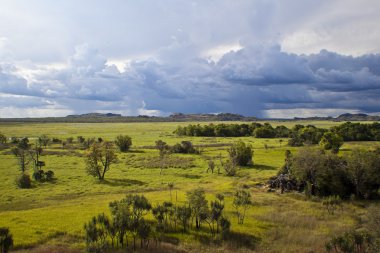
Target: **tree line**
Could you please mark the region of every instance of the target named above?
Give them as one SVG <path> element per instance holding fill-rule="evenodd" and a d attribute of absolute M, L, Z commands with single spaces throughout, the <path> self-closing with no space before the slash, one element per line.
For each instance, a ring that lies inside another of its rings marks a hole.
<path fill-rule="evenodd" d="M 270 185 L 276 188 L 280 188 L 282 192 L 286 190 L 295 190 L 302 191 L 309 196 L 318 196 L 322 197 L 329 196 L 338 196 L 342 198 L 349 198 L 353 196 L 358 199 L 378 198 L 380 194 L 380 155 L 378 151 L 354 150 L 349 154 L 345 154 L 342 156 L 329 152 L 314 148 L 301 148 L 295 156 L 289 151 L 286 152 L 285 162 L 278 175 L 270 180 Z"/>

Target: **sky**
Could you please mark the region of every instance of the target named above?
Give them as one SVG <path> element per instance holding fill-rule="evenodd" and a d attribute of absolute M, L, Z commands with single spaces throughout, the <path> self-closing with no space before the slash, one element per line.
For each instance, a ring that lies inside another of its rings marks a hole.
<path fill-rule="evenodd" d="M 321 116 L 336 116 L 343 113 L 357 113 L 380 114 L 380 1 L 376 0 L 187 0 L 67 0 L 63 1 L 47 0 L 0 0 L 0 117 L 42 117 L 95 112 L 134 115 L 166 116 L 176 112 L 187 113 L 218 113 L 227 112 L 267 118 L 283 118 Z"/>

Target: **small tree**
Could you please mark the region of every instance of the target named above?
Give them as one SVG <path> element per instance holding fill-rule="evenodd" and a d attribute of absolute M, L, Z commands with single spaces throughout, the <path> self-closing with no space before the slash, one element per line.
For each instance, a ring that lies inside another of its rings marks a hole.
<path fill-rule="evenodd" d="M 237 190 L 235 193 L 233 202 L 233 206 L 236 210 L 236 212 L 238 220 L 238 224 L 243 224 L 246 213 L 246 210 L 253 204 L 251 199 L 251 195 L 248 191 L 241 189 L 242 190 Z"/>
<path fill-rule="evenodd" d="M 104 142 L 100 143 L 93 143 L 88 150 L 85 158 L 86 168 L 88 174 L 98 178 L 99 180 L 103 180 L 106 172 L 110 170 L 110 166 L 117 161 L 117 156 L 113 144 L 110 142 Z"/>
<path fill-rule="evenodd" d="M 170 153 L 170 149 L 169 145 L 165 144 L 167 143 L 161 140 L 159 140 L 155 142 L 156 150 L 157 148 L 159 152 L 160 162 L 160 174 L 162 174 L 164 165 L 164 160 L 166 156 Z"/>
<path fill-rule="evenodd" d="M 214 161 L 213 160 L 209 160 L 208 163 L 208 167 L 207 172 L 211 171 L 212 175 L 214 173 L 215 165 Z"/>
<path fill-rule="evenodd" d="M 130 136 L 126 135 L 118 135 L 115 140 L 115 143 L 117 147 L 118 147 L 121 152 L 127 152 L 130 148 L 132 144 L 132 138 Z"/>
<path fill-rule="evenodd" d="M 188 224 L 192 214 L 192 209 L 189 207 L 185 205 L 181 206 L 178 206 L 175 210 L 175 215 L 178 220 L 182 223 L 183 229 L 184 234 L 187 230 Z"/>
<path fill-rule="evenodd" d="M 50 138 L 48 136 L 44 134 L 44 135 L 39 136 L 37 141 L 39 145 L 39 146 L 43 146 L 45 149 L 46 147 L 49 143 L 50 142 Z"/>
<path fill-rule="evenodd" d="M 252 157 L 253 157 L 253 153 L 252 146 L 241 141 L 238 141 L 233 145 L 229 148 L 228 153 L 229 151 L 230 160 L 235 164 L 241 166 L 245 166 L 251 164 L 253 164 Z"/>
<path fill-rule="evenodd" d="M 334 153 L 338 153 L 339 152 L 339 148 L 343 145 L 343 138 L 339 135 L 332 132 L 328 132 L 324 133 L 322 138 L 319 143 L 319 144 L 322 148 L 326 150 L 330 150 Z"/>
<path fill-rule="evenodd" d="M 195 218 L 196 225 L 196 229 L 200 229 L 202 221 L 206 218 L 208 218 L 204 215 L 207 214 L 208 210 L 208 206 L 207 205 L 208 203 L 205 197 L 205 193 L 204 189 L 200 188 L 187 192 L 187 197 L 192 213 Z"/>
<path fill-rule="evenodd" d="M 7 253 L 11 246 L 12 247 L 13 245 L 13 239 L 12 235 L 9 230 L 8 228 L 0 227 L 0 252 L 3 253 Z"/>

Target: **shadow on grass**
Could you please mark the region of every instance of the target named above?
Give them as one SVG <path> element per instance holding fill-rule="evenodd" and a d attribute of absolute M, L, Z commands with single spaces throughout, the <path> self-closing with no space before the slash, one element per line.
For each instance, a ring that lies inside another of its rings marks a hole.
<path fill-rule="evenodd" d="M 262 170 L 277 170 L 277 168 L 273 166 L 264 165 L 260 164 L 256 164 L 256 165 L 251 166 L 251 168 L 256 169 L 261 171 Z"/>
<path fill-rule="evenodd" d="M 132 149 L 134 150 L 130 150 L 126 153 L 147 153 L 143 150 L 139 149 Z"/>
<path fill-rule="evenodd" d="M 223 241 L 217 240 L 214 239 L 214 238 L 207 235 L 195 235 L 195 239 L 196 239 L 201 243 L 205 245 L 215 244 L 218 245 L 226 244 L 230 248 L 244 248 L 242 247 L 252 250 L 254 250 L 258 244 L 261 240 L 260 238 L 255 236 L 243 233 L 235 232 L 230 232 Z"/>
<path fill-rule="evenodd" d="M 199 179 L 203 176 L 198 175 L 186 174 L 178 174 L 178 176 L 190 179 Z"/>
<path fill-rule="evenodd" d="M 139 186 L 146 185 L 146 183 L 138 180 L 130 179 L 106 179 L 104 180 L 99 182 L 100 184 L 104 184 L 112 186 L 128 186 L 137 185 Z"/>

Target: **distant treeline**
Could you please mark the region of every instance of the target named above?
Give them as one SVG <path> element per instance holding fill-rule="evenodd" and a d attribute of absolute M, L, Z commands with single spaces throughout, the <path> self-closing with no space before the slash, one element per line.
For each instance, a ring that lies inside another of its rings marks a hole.
<path fill-rule="evenodd" d="M 252 136 L 258 138 L 290 138 L 289 143 L 292 146 L 300 146 L 304 144 L 315 144 L 319 143 L 324 134 L 329 131 L 333 132 L 342 137 L 344 141 L 380 141 L 380 123 L 376 122 L 371 124 L 365 124 L 348 122 L 331 128 L 330 130 L 322 128 L 318 128 L 312 125 L 302 125 L 298 124 L 291 128 L 290 129 L 282 125 L 274 127 L 268 123 L 260 124 L 261 123 L 241 124 L 223 124 L 193 125 L 191 124 L 184 127 L 180 126 L 173 132 L 180 136 L 192 136 L 215 137 L 237 137 Z"/>

